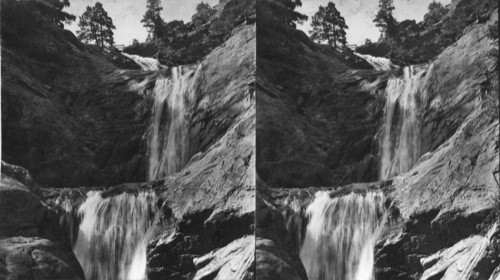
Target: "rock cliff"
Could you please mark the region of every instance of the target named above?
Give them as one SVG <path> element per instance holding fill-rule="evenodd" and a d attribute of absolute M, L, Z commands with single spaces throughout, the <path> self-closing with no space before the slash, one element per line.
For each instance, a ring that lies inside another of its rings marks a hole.
<path fill-rule="evenodd" d="M 144 180 L 146 165 L 144 160 L 145 146 L 142 139 L 149 116 L 150 100 L 136 90 L 128 88 L 127 84 L 147 74 L 125 69 L 141 69 L 138 65 L 118 52 L 106 52 L 81 44 L 71 32 L 50 26 L 40 26 L 23 35 L 14 34 L 16 22 L 3 24 L 2 33 L 2 159 L 10 163 L 22 166 L 28 169 L 39 184 L 60 187 L 71 187 L 96 184 L 105 185 Z"/>
<path fill-rule="evenodd" d="M 380 152 L 379 144 L 385 100 L 385 88 L 389 78 L 401 75 L 400 71 L 382 72 L 366 69 L 343 60 L 345 54 L 327 53 L 318 46 L 312 45 L 299 31 L 268 28 L 258 32 L 257 111 L 257 173 L 264 183 L 257 190 L 265 203 L 258 204 L 257 213 L 270 207 L 282 213 L 283 218 L 275 219 L 274 234 L 287 230 L 278 240 L 272 238 L 265 220 L 257 219 L 257 238 L 271 239 L 275 244 L 289 244 L 276 246 L 283 266 L 291 260 L 300 261 L 298 254 L 307 222 L 305 210 L 318 190 L 329 191 L 332 197 L 352 192 L 365 192 L 373 188 L 384 191 L 388 218 L 383 232 L 375 248 L 375 272 L 377 279 L 479 279 L 494 279 L 494 270 L 500 263 L 498 232 L 495 222 L 499 220 L 498 201 L 500 189 L 498 181 L 499 152 L 498 139 L 498 64 L 493 50 L 498 47 L 498 40 L 488 36 L 488 29 L 497 23 L 497 10 L 485 21 L 477 22 L 468 27 L 458 41 L 441 52 L 427 67 L 421 101 L 418 105 L 420 157 L 411 170 L 387 181 L 377 182 Z M 273 274 L 258 266 L 259 279 L 271 279 Z M 297 279 L 306 279 L 298 269 L 293 275 Z"/>
<path fill-rule="evenodd" d="M 256 25 L 240 18 L 224 39 L 210 49 L 193 64 L 153 71 L 143 71 L 136 63 L 116 51 L 105 51 L 81 44 L 71 33 L 53 27 L 41 26 L 25 36 L 19 36 L 2 27 L 2 144 L 2 160 L 26 167 L 32 174 L 6 163 L 2 167 L 3 176 L 0 192 L 1 207 L 3 224 L 0 228 L 2 239 L 2 258 L 23 258 L 28 263 L 18 266 L 1 266 L 0 273 L 8 271 L 32 273 L 31 265 L 47 267 L 43 277 L 72 279 L 83 278 L 82 270 L 70 249 L 74 244 L 81 217 L 77 212 L 90 191 L 100 191 L 103 200 L 126 193 L 135 194 L 141 191 L 155 192 L 154 208 L 158 210 L 147 250 L 147 276 L 151 279 L 251 279 L 254 275 L 255 145 L 255 63 Z M 148 182 L 149 137 L 156 86 L 161 81 L 173 78 L 175 68 L 194 70 L 187 78 L 192 85 L 191 100 L 186 108 L 186 164 L 180 171 Z M 225 1 L 219 16 L 239 10 L 241 1 Z M 27 257 L 34 249 L 41 252 L 34 261 Z M 23 240 L 29 245 L 19 245 L 18 236 L 31 237 Z M 65 268 L 73 266 L 73 273 Z"/>

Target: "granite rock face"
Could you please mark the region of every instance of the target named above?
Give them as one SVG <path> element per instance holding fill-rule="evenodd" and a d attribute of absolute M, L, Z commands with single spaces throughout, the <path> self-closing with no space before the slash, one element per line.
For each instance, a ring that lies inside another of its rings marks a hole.
<path fill-rule="evenodd" d="M 498 217 L 499 177 L 498 112 L 498 67 L 496 58 L 490 54 L 498 45 L 498 40 L 488 37 L 488 27 L 497 23 L 497 10 L 487 21 L 475 23 L 465 29 L 460 39 L 430 62 L 419 108 L 421 157 L 411 170 L 387 181 L 377 183 L 379 149 L 376 138 L 381 126 L 385 99 L 384 89 L 390 76 L 398 75 L 397 71 L 386 73 L 362 69 L 342 60 L 340 53 L 328 53 L 307 41 L 298 31 L 282 30 L 275 34 L 270 27 L 259 34 L 258 61 L 257 90 L 257 173 L 265 183 L 258 191 L 282 213 L 284 220 L 275 222 L 285 225 L 295 247 L 291 253 L 281 248 L 282 261 L 300 249 L 301 235 L 307 223 L 303 212 L 318 190 L 330 190 L 332 195 L 374 189 L 381 189 L 386 195 L 385 205 L 389 215 L 386 227 L 376 247 L 376 279 L 419 279 L 424 276 L 433 279 L 487 279 L 497 277 L 494 272 L 500 260 L 497 234 L 488 235 Z"/>
<path fill-rule="evenodd" d="M 426 88 L 427 97 L 421 121 L 421 143 L 424 154 L 410 171 L 395 178 L 388 193 L 393 202 L 391 206 L 394 220 L 388 228 L 385 236 L 380 242 L 377 249 L 377 276 L 386 279 L 418 279 L 424 273 L 424 268 L 420 264 L 420 260 L 434 254 L 439 250 L 452 247 L 470 236 L 484 236 L 499 216 L 498 200 L 500 189 L 498 182 L 499 150 L 498 141 L 499 125 L 498 108 L 498 82 L 496 58 L 489 55 L 489 51 L 497 43 L 486 36 L 486 29 L 498 19 L 495 11 L 489 21 L 471 26 L 455 45 L 448 48 L 434 60 L 430 68 L 432 80 L 428 81 Z M 480 258 L 485 264 L 481 265 L 480 272 L 487 279 L 499 262 L 497 236 L 490 241 L 493 253 Z M 451 279 L 452 271 L 447 274 L 436 274 L 433 279 Z M 484 279 L 470 276 L 458 279 Z"/>
<path fill-rule="evenodd" d="M 191 158 L 188 163 L 181 171 L 163 179 L 155 189 L 159 195 L 160 217 L 155 230 L 155 236 L 149 245 L 148 256 L 148 279 L 214 279 L 222 279 L 228 275 L 236 279 L 248 279 L 253 274 L 254 259 L 247 244 L 252 243 L 255 203 L 255 188 L 254 184 L 255 172 L 255 99 L 254 95 L 255 51 L 255 25 L 241 25 L 233 30 L 232 36 L 223 44 L 207 55 L 198 67 L 200 72 L 195 81 L 196 85 L 195 100 L 189 122 L 189 143 Z M 238 249 L 244 256 L 229 261 L 222 255 Z"/>

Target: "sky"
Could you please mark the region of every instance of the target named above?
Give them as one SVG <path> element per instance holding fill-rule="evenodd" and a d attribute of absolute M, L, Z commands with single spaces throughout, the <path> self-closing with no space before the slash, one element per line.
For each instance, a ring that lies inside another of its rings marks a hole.
<path fill-rule="evenodd" d="M 309 35 L 308 31 L 311 30 L 310 21 L 312 17 L 321 6 L 326 6 L 329 2 L 333 2 L 341 14 L 345 19 L 349 29 L 346 30 L 346 37 L 348 44 L 362 45 L 367 37 L 373 41 L 379 40 L 380 32 L 373 22 L 378 8 L 378 0 L 302 0 L 302 7 L 297 8 L 297 11 L 309 16 L 309 20 L 302 25 L 298 25 L 297 28 L 303 30 Z M 399 21 L 407 19 L 413 19 L 417 21 L 421 21 L 427 11 L 428 5 L 434 0 L 394 0 L 395 9 L 393 13 L 395 18 Z M 450 4 L 451 0 L 437 0 L 444 5 Z"/>
<path fill-rule="evenodd" d="M 135 37 L 142 43 L 147 36 L 147 32 L 140 21 L 146 10 L 146 0 L 70 0 L 70 6 L 64 9 L 71 14 L 75 15 L 77 19 L 69 25 L 65 25 L 65 28 L 71 30 L 76 36 L 76 30 L 78 30 L 78 18 L 85 10 L 87 6 L 94 6 L 96 2 L 101 2 L 104 8 L 112 19 L 115 26 L 114 35 L 115 44 L 122 44 L 129 45 Z M 174 20 L 182 20 L 186 22 L 190 21 L 192 16 L 195 12 L 196 5 L 202 0 L 161 0 L 163 9 L 162 14 L 163 19 L 167 22 Z M 219 0 L 203 0 L 203 2 L 208 3 L 213 6 L 219 3 Z"/>

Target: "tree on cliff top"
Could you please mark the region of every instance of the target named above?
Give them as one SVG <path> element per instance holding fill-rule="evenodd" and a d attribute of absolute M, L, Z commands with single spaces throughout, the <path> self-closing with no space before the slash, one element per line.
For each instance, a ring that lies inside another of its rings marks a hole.
<path fill-rule="evenodd" d="M 428 12 L 424 15 L 424 22 L 426 26 L 430 26 L 442 20 L 444 16 L 447 12 L 447 10 L 441 3 L 434 1 L 429 4 L 428 8 Z"/>
<path fill-rule="evenodd" d="M 260 0 L 257 6 L 257 17 L 269 20 L 295 28 L 297 23 L 301 23 L 309 18 L 307 16 L 294 10 L 298 7 L 302 6 L 301 0 Z"/>
<path fill-rule="evenodd" d="M 394 33 L 397 22 L 393 15 L 393 10 L 395 9 L 393 4 L 393 0 L 379 0 L 379 10 L 376 15 L 375 19 L 373 20 L 379 28 L 381 32 L 381 37 L 382 41 L 390 38 Z"/>
<path fill-rule="evenodd" d="M 320 6 L 319 9 L 313 17 L 312 20 L 311 25 L 313 29 L 310 33 L 311 39 L 320 43 L 326 41 L 331 45 L 337 48 L 337 43 L 341 44 L 345 46 L 346 42 L 346 34 L 345 29 L 348 29 L 344 19 L 336 8 L 334 3 L 329 2 L 326 7 Z"/>
<path fill-rule="evenodd" d="M 202 25 L 208 22 L 212 16 L 216 13 L 216 10 L 209 5 L 208 3 L 201 2 L 197 5 L 196 9 L 196 13 L 192 16 L 192 18 L 191 22 L 197 27 Z"/>
<path fill-rule="evenodd" d="M 66 25 L 77 18 L 75 16 L 63 11 L 64 8 L 70 6 L 69 0 L 42 0 L 20 1 L 2 0 L 1 3 L 2 17 L 9 21 L 9 20 L 16 21 L 17 28 L 29 28 L 29 25 L 45 23 L 53 24 L 62 28 L 66 22 Z"/>
<path fill-rule="evenodd" d="M 33 1 L 38 4 L 38 8 L 42 14 L 43 14 L 52 22 L 62 28 L 66 22 L 67 24 L 76 19 L 76 17 L 63 11 L 64 8 L 70 6 L 69 0 L 44 0 L 42 1 Z"/>
<path fill-rule="evenodd" d="M 87 43 L 94 41 L 98 46 L 104 47 L 105 42 L 106 43 L 111 46 L 114 44 L 113 33 L 112 29 L 116 29 L 113 23 L 111 18 L 110 18 L 100 2 L 97 2 L 94 7 L 87 6 L 85 12 L 79 17 L 79 21 L 78 25 L 80 29 L 77 32 L 77 37 L 81 40 Z"/>
<path fill-rule="evenodd" d="M 148 38 L 152 39 L 156 39 L 160 37 L 162 28 L 164 23 L 164 21 L 161 17 L 160 13 L 163 9 L 161 6 L 160 0 L 147 0 L 146 11 L 141 21 L 143 25 L 149 32 Z"/>

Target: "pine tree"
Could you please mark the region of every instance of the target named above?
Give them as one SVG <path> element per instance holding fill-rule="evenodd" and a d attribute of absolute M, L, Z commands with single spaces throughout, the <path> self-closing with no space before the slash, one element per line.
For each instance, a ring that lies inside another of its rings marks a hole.
<path fill-rule="evenodd" d="M 113 23 L 111 18 L 110 18 L 100 2 L 97 2 L 94 7 L 87 6 L 85 12 L 80 16 L 78 25 L 80 29 L 77 33 L 77 37 L 81 40 L 87 43 L 94 41 L 98 46 L 104 47 L 105 43 L 111 46 L 114 44 L 114 40 L 113 36 L 114 34 L 112 30 L 116 29 Z"/>
<path fill-rule="evenodd" d="M 161 6 L 161 0 L 147 0 L 146 11 L 141 22 L 146 29 L 147 29 L 149 33 L 148 38 L 153 39 L 157 39 L 155 38 L 161 37 L 161 32 L 164 22 L 160 14 L 163 9 Z"/>
<path fill-rule="evenodd" d="M 424 15 L 424 23 L 428 26 L 432 25 L 442 20 L 446 13 L 447 13 L 447 10 L 441 3 L 434 1 L 429 4 L 428 8 L 428 12 Z"/>
<path fill-rule="evenodd" d="M 345 29 L 348 29 L 344 19 L 336 8 L 334 3 L 329 2 L 326 7 L 320 6 L 319 9 L 313 17 L 312 20 L 311 25 L 313 29 L 310 33 L 311 39 L 320 43 L 326 41 L 331 45 L 335 46 L 336 48 L 338 43 L 345 46 L 347 42 Z"/>
<path fill-rule="evenodd" d="M 397 22 L 393 15 L 393 10 L 395 9 L 393 4 L 393 0 L 379 0 L 379 10 L 374 20 L 373 20 L 379 28 L 381 32 L 381 39 L 385 40 L 390 38 L 394 33 Z"/>
<path fill-rule="evenodd" d="M 296 8 L 302 6 L 301 0 L 260 0 L 257 6 L 257 17 L 261 18 L 267 22 L 269 20 L 295 28 L 297 23 L 301 23 L 309 18 L 307 16 L 295 11 Z"/>
<path fill-rule="evenodd" d="M 64 23 L 69 23 L 77 18 L 75 16 L 67 13 L 63 11 L 64 8 L 70 6 L 69 0 L 46 0 L 44 1 L 34 1 L 35 4 L 38 5 L 38 8 L 47 18 L 60 27 L 64 27 Z"/>
<path fill-rule="evenodd" d="M 200 26 L 208 22 L 213 15 L 217 11 L 207 3 L 202 2 L 197 5 L 196 9 L 196 13 L 192 16 L 192 23 L 196 26 Z"/>

